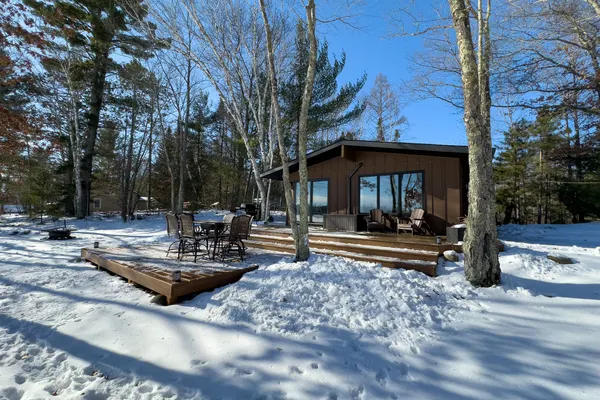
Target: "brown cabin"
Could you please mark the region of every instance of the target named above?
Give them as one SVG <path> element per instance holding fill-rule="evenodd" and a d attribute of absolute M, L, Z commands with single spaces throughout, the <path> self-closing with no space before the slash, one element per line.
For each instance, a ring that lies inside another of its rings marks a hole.
<path fill-rule="evenodd" d="M 371 209 L 380 208 L 390 217 L 390 230 L 394 230 L 395 215 L 410 216 L 412 209 L 421 208 L 426 211 L 426 220 L 436 233 L 445 235 L 445 228 L 456 223 L 467 211 L 468 157 L 468 146 L 463 146 L 344 140 L 332 144 L 310 153 L 307 157 L 309 186 L 310 223 L 321 224 L 327 229 L 356 231 L 364 228 L 364 217 Z M 290 162 L 291 180 L 297 193 L 299 189 L 298 159 Z M 282 180 L 282 166 L 263 172 L 262 178 Z"/>

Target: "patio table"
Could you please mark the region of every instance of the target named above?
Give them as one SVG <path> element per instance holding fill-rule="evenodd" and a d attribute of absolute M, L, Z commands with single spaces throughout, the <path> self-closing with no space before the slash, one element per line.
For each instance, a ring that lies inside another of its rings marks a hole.
<path fill-rule="evenodd" d="M 212 260 L 215 260 L 216 255 L 217 251 L 217 247 L 220 235 L 226 228 L 230 223 L 222 221 L 214 220 L 203 220 L 201 221 L 194 221 L 194 225 L 197 227 L 200 227 L 201 231 L 207 234 L 211 231 L 214 231 L 214 240 L 213 249 Z"/>

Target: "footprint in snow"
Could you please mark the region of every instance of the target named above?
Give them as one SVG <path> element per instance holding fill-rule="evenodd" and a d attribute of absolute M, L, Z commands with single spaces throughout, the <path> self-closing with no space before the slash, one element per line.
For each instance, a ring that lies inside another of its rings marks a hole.
<path fill-rule="evenodd" d="M 143 385 L 138 386 L 137 390 L 141 393 L 143 394 L 152 392 L 153 390 L 153 389 L 150 385 L 146 384 L 141 384 Z"/>
<path fill-rule="evenodd" d="M 239 376 L 242 376 L 247 375 L 245 376 L 251 375 L 253 374 L 253 370 L 245 368 L 239 368 L 239 367 L 234 369 L 234 373 Z"/>
<path fill-rule="evenodd" d="M 358 400 L 363 398 L 363 395 L 365 391 L 364 387 L 361 383 L 356 389 L 352 389 L 350 392 L 352 399 L 354 399 Z"/>
<path fill-rule="evenodd" d="M 314 369 L 318 369 L 319 367 L 317 363 L 311 363 L 311 368 Z"/>
<path fill-rule="evenodd" d="M 293 374 L 298 374 L 302 375 L 304 373 L 299 367 L 295 366 L 290 366 L 289 369 L 290 373 Z"/>
<path fill-rule="evenodd" d="M 19 400 L 23 397 L 24 393 L 25 392 L 14 387 L 9 387 L 4 389 L 0 390 L 0 398 L 5 398 L 9 400 Z"/>
<path fill-rule="evenodd" d="M 192 360 L 191 363 L 192 366 L 200 367 L 205 365 L 209 362 L 205 360 Z"/>
<path fill-rule="evenodd" d="M 323 356 L 323 353 L 319 351 L 316 352 L 316 353 L 319 357 Z"/>
<path fill-rule="evenodd" d="M 402 362 L 398 365 L 398 371 L 400 375 L 405 377 L 408 375 L 409 367 L 408 365 Z"/>
<path fill-rule="evenodd" d="M 379 370 L 375 376 L 376 379 L 381 386 L 384 387 L 387 385 L 387 378 L 388 376 L 385 370 L 381 369 L 382 370 Z"/>

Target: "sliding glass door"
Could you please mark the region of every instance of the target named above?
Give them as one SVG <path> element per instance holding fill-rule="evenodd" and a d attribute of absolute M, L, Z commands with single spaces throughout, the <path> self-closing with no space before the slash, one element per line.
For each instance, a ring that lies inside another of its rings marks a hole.
<path fill-rule="evenodd" d="M 359 177 L 359 209 L 360 213 L 367 213 L 372 209 L 378 208 L 382 210 L 386 213 L 396 213 L 409 216 L 414 209 L 423 208 L 423 172 L 412 172 L 408 173 L 368 176 Z"/>
<path fill-rule="evenodd" d="M 311 192 L 313 198 L 309 199 L 310 203 L 310 221 L 316 223 L 323 223 L 323 215 L 328 213 L 328 181 L 314 181 L 309 183 L 309 186 L 311 186 Z"/>
<path fill-rule="evenodd" d="M 328 210 L 328 180 L 319 180 L 317 181 L 308 181 L 309 222 L 315 223 L 323 223 L 323 214 L 327 214 Z M 296 182 L 295 187 L 295 198 L 297 219 L 299 219 L 300 197 L 299 198 L 300 186 L 299 182 Z"/>

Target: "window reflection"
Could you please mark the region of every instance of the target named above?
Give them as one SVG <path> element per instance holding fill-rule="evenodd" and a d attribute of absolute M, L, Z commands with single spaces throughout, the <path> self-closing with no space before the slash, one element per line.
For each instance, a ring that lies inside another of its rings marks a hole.
<path fill-rule="evenodd" d="M 360 185 L 359 192 L 360 213 L 368 213 L 370 210 L 378 208 L 382 210 L 386 213 L 400 213 L 408 217 L 414 209 L 423 208 L 423 172 L 410 172 L 412 173 L 395 174 L 376 176 L 364 176 L 359 178 Z"/>
<path fill-rule="evenodd" d="M 313 181 L 312 184 L 312 201 L 310 204 L 311 213 L 310 211 L 311 218 L 311 222 L 319 223 L 323 223 L 323 215 L 327 214 L 328 208 L 328 181 Z M 309 199 L 310 202 L 310 196 Z"/>
<path fill-rule="evenodd" d="M 397 213 L 399 206 L 398 175 L 388 175 L 384 176 L 379 176 L 379 208 L 386 213 Z"/>
<path fill-rule="evenodd" d="M 360 213 L 368 213 L 372 209 L 377 208 L 377 179 L 376 175 L 371 177 L 360 177 Z"/>
<path fill-rule="evenodd" d="M 413 210 L 423 208 L 423 173 L 409 173 L 402 175 L 402 212 L 405 216 L 409 216 Z"/>
<path fill-rule="evenodd" d="M 308 181 L 308 194 L 309 216 L 309 222 L 319 223 L 323 223 L 323 215 L 328 213 L 328 181 Z M 295 184 L 295 193 L 294 193 L 296 209 L 296 217 L 299 221 L 300 203 L 300 199 L 299 195 L 300 191 L 300 185 L 298 181 Z"/>

